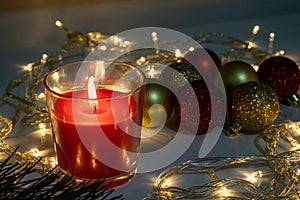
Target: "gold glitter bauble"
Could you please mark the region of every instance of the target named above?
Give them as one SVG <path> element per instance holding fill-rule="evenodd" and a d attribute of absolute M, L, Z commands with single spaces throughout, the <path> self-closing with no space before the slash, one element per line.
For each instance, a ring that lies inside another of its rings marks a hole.
<path fill-rule="evenodd" d="M 263 83 L 257 82 L 247 82 L 237 87 L 233 92 L 229 102 L 229 111 L 230 117 L 242 126 L 243 130 L 249 133 L 257 133 L 262 131 L 268 127 L 273 124 L 278 115 L 279 111 L 279 103 L 278 98 L 275 92 L 267 85 Z"/>

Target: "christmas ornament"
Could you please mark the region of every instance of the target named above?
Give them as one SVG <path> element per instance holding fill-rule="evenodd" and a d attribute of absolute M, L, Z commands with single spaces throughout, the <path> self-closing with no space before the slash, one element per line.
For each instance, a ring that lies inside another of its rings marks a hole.
<path fill-rule="evenodd" d="M 276 93 L 281 103 L 285 103 L 287 99 L 291 97 L 294 93 L 295 95 L 299 89 L 300 83 L 300 78 L 299 69 L 296 63 L 290 59 L 286 57 L 280 56 L 275 56 L 267 59 L 262 62 L 259 67 L 258 72 L 259 80 L 269 85 Z"/>
<path fill-rule="evenodd" d="M 171 85 L 174 85 L 176 90 L 190 82 L 194 81 L 195 80 L 201 80 L 202 78 L 199 72 L 195 69 L 193 65 L 185 61 L 180 61 L 176 62 L 177 61 L 170 63 L 169 67 L 165 68 L 161 73 L 159 77 L 160 80 Z"/>
<path fill-rule="evenodd" d="M 279 112 L 279 103 L 278 98 L 275 92 L 267 85 L 263 83 L 251 81 L 243 84 L 237 87 L 232 93 L 229 103 L 229 111 L 230 117 L 238 123 L 242 128 L 244 130 L 249 133 L 257 133 L 262 131 L 268 127 L 273 124 Z"/>
<path fill-rule="evenodd" d="M 202 75 L 208 76 L 212 79 L 215 74 L 209 73 L 213 70 L 210 69 L 216 66 L 219 70 L 221 66 L 221 62 L 217 55 L 212 50 L 206 49 L 200 49 L 196 49 L 192 51 L 187 52 L 185 56 L 181 59 L 171 63 L 169 67 L 162 71 L 159 79 L 177 86 L 177 90 L 178 89 L 186 84 L 196 80 L 203 80 Z M 188 61 L 193 59 L 193 62 L 197 63 L 201 69 L 196 67 Z"/>
<path fill-rule="evenodd" d="M 147 80 L 146 89 L 146 93 L 144 110 L 143 115 L 143 126 L 148 127 L 155 127 L 164 125 L 165 120 L 168 119 L 172 112 L 174 107 L 174 103 L 175 99 L 174 95 L 171 90 L 170 90 L 159 81 L 160 80 L 148 78 Z"/>
<path fill-rule="evenodd" d="M 221 75 L 224 82 L 225 87 L 228 94 L 230 97 L 230 93 L 238 86 L 244 83 L 251 81 L 259 81 L 258 76 L 255 70 L 248 63 L 241 61 L 232 61 L 223 65 L 220 70 Z"/>
<path fill-rule="evenodd" d="M 197 134 L 204 134 L 208 132 L 209 127 L 210 123 L 212 128 L 219 123 L 222 119 L 211 120 L 211 111 L 212 113 L 210 94 L 205 81 L 201 80 L 197 80 L 190 83 L 191 88 L 187 85 L 183 87 L 179 94 L 178 101 L 175 102 L 174 113 L 175 115 L 186 128 L 190 129 L 194 129 L 198 127 Z M 191 97 L 194 92 L 197 98 L 197 102 L 195 105 L 195 102 Z M 216 94 L 222 94 L 214 91 L 213 92 L 214 95 L 219 96 Z M 197 111 L 201 112 L 200 113 L 200 119 L 198 118 L 199 114 Z M 195 109 L 195 106 L 199 106 L 199 109 Z"/>
<path fill-rule="evenodd" d="M 208 54 L 213 61 L 215 65 L 218 69 L 220 69 L 222 64 L 221 65 L 221 61 L 220 59 L 215 52 L 209 49 L 205 48 L 204 49 Z M 184 57 L 182 60 L 182 62 L 189 63 L 189 61 L 185 58 L 188 58 L 190 56 L 191 52 L 188 52 Z M 197 49 L 193 51 L 191 51 L 195 53 L 195 52 L 201 55 L 202 53 L 203 55 L 203 50 L 201 49 Z M 198 56 L 199 60 L 198 62 L 200 63 L 203 62 L 203 58 L 202 60 L 200 55 L 199 57 Z M 212 67 L 210 66 L 203 66 L 207 68 Z M 206 56 L 207 55 L 203 56 L 206 57 Z"/>

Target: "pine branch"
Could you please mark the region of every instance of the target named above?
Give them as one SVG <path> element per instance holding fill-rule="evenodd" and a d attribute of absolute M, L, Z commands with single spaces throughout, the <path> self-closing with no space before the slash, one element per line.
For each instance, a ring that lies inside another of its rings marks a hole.
<path fill-rule="evenodd" d="M 114 190 L 108 188 L 109 184 L 104 184 L 104 180 L 100 179 L 94 182 L 87 181 L 77 182 L 74 177 L 65 174 L 55 169 L 42 176 L 35 178 L 28 177 L 36 172 L 35 167 L 39 161 L 33 164 L 31 163 L 23 163 L 13 162 L 12 158 L 17 149 L 13 153 L 3 161 L 0 162 L 0 200 L 5 199 L 5 200 L 14 199 L 36 199 L 59 200 L 78 199 L 82 200 L 89 199 L 89 200 L 96 199 L 109 199 L 113 200 L 122 199 L 122 195 L 111 197 Z"/>

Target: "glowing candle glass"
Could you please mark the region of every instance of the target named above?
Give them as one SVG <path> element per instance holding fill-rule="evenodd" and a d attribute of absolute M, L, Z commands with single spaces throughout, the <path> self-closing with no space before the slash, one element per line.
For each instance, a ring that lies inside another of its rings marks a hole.
<path fill-rule="evenodd" d="M 112 182 L 111 187 L 115 187 L 128 181 L 135 174 L 138 155 L 140 148 L 140 142 L 142 115 L 145 87 L 145 78 L 143 73 L 139 69 L 124 63 L 120 63 L 104 61 L 84 61 L 64 65 L 55 69 L 47 74 L 44 80 L 45 91 L 48 109 L 51 117 L 51 122 L 55 149 L 59 166 L 63 171 L 69 174 L 74 175 L 77 179 L 88 180 L 104 179 L 108 182 Z"/>

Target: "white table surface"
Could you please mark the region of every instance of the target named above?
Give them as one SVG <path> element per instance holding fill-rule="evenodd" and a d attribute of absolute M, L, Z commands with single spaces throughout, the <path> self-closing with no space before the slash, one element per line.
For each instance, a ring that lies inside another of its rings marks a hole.
<path fill-rule="evenodd" d="M 92 4 L 77 6 L 58 7 L 46 9 L 28 10 L 13 12 L 0 12 L 0 65 L 1 69 L 0 78 L 0 89 L 2 93 L 9 80 L 23 76 L 19 66 L 39 59 L 42 53 L 53 53 L 61 47 L 66 38 L 65 33 L 58 29 L 54 24 L 57 19 L 61 20 L 66 26 L 84 32 L 99 31 L 105 34 L 115 34 L 119 32 L 134 28 L 152 26 L 173 29 L 188 35 L 194 35 L 199 33 L 220 32 L 242 39 L 248 38 L 254 25 L 260 25 L 260 31 L 255 40 L 260 47 L 266 50 L 268 42 L 269 33 L 274 31 L 275 35 L 274 51 L 284 49 L 287 55 L 299 64 L 300 60 L 300 5 L 299 1 L 260 1 L 224 0 L 200 1 L 192 0 L 182 1 L 178 0 L 166 1 L 124 0 Z M 220 138 L 208 156 L 225 156 L 261 155 L 254 144 L 254 140 L 257 135 L 243 135 L 230 138 L 222 134 Z M 139 173 L 127 184 L 116 189 L 115 194 L 123 194 L 126 199 L 141 199 L 151 192 L 153 182 L 161 170 L 148 173 Z M 193 144 L 184 155 L 171 166 L 197 157 L 200 146 L 205 136 L 201 135 L 196 138 Z M 297 110 L 294 110 L 291 118 L 298 121 L 300 117 Z M 159 145 L 164 139 L 157 141 L 143 141 Z"/>

